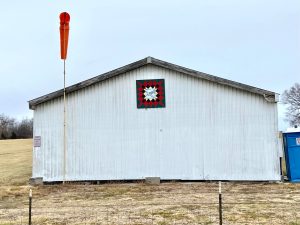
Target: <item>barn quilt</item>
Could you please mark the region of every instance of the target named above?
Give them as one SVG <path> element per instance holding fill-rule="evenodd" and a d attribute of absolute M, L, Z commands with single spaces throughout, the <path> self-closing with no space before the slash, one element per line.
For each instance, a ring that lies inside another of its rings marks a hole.
<path fill-rule="evenodd" d="M 154 79 L 152 80 L 137 80 L 136 82 L 137 98 L 137 108 L 161 108 L 165 107 L 165 84 L 164 79 Z"/>

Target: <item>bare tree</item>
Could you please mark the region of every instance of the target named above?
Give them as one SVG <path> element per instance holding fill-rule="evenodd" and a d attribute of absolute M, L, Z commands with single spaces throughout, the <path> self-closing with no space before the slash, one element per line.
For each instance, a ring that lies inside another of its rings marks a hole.
<path fill-rule="evenodd" d="M 15 132 L 17 137 L 20 138 L 32 138 L 33 128 L 33 119 L 26 119 L 28 118 L 24 119 L 19 123 L 16 125 L 17 129 L 13 131 Z"/>
<path fill-rule="evenodd" d="M 287 108 L 286 117 L 287 121 L 289 122 L 291 126 L 298 125 L 300 125 L 300 85 L 299 83 L 295 83 L 290 89 L 284 91 L 282 95 L 282 102 L 288 106 Z"/>
<path fill-rule="evenodd" d="M 16 120 L 13 118 L 11 118 L 3 114 L 0 114 L 0 139 L 4 139 L 9 138 L 10 135 L 15 125 Z"/>
<path fill-rule="evenodd" d="M 32 138 L 33 132 L 33 119 L 28 119 L 26 118 L 20 121 L 20 122 L 15 119 L 10 117 L 3 114 L 0 114 L 0 139 L 5 139 L 28 138 Z"/>

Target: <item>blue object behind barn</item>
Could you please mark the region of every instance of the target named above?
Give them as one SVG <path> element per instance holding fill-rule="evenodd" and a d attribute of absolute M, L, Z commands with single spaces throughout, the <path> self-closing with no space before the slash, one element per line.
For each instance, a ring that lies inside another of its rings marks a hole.
<path fill-rule="evenodd" d="M 287 175 L 288 177 L 291 182 L 300 182 L 300 132 L 295 132 L 291 133 L 284 133 L 283 135 L 284 139 L 284 143 L 285 155 L 286 159 Z"/>

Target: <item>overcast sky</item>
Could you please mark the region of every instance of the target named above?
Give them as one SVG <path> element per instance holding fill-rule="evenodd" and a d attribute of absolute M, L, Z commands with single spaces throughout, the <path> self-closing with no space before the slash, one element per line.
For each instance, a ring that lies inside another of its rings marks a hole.
<path fill-rule="evenodd" d="M 1 80 L 0 93 L 0 112 L 21 119 L 25 117 L 32 117 L 32 111 L 28 109 L 27 101 L 63 87 L 63 64 L 60 58 L 59 35 L 59 13 L 67 10 L 71 14 L 69 46 L 67 64 L 67 85 L 73 84 L 119 67 L 140 59 L 150 56 L 203 72 L 273 91 L 281 94 L 285 90 L 300 80 L 300 0 L 157 0 L 145 1 L 141 0 L 77 1 L 47 0 L 49 1 L 21 1 L 12 0 L 0 2 L 0 76 Z M 288 125 L 283 121 L 284 107 L 279 103 L 279 127 L 282 131 Z"/>

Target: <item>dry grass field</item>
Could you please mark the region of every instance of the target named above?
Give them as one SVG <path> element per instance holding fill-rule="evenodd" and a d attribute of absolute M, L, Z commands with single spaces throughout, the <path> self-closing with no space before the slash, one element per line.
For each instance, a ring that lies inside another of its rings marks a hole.
<path fill-rule="evenodd" d="M 62 185 L 48 185 L 32 187 L 33 191 L 33 224 L 37 225 L 46 224 L 62 225 L 67 224 L 130 224 L 134 225 L 151 224 L 218 224 L 218 184 L 214 182 L 171 182 L 158 185 L 148 185 L 141 182 L 136 183 L 109 183 L 98 185 L 70 184 Z M 300 185 L 288 183 L 247 183 L 225 182 L 223 186 L 223 220 L 224 224 L 257 224 L 300 225 Z M 21 224 L 28 224 L 28 193 L 30 188 L 27 184 L 31 173 L 31 140 L 15 140 L 13 141 L 0 141 L 0 177 L 1 181 L 0 192 L 0 225 Z"/>
<path fill-rule="evenodd" d="M 18 140 L 0 140 L 0 186 L 8 184 L 11 185 L 23 185 L 28 183 L 28 179 L 29 179 L 31 175 L 32 153 L 31 155 L 32 149 L 32 139 L 22 139 Z"/>

